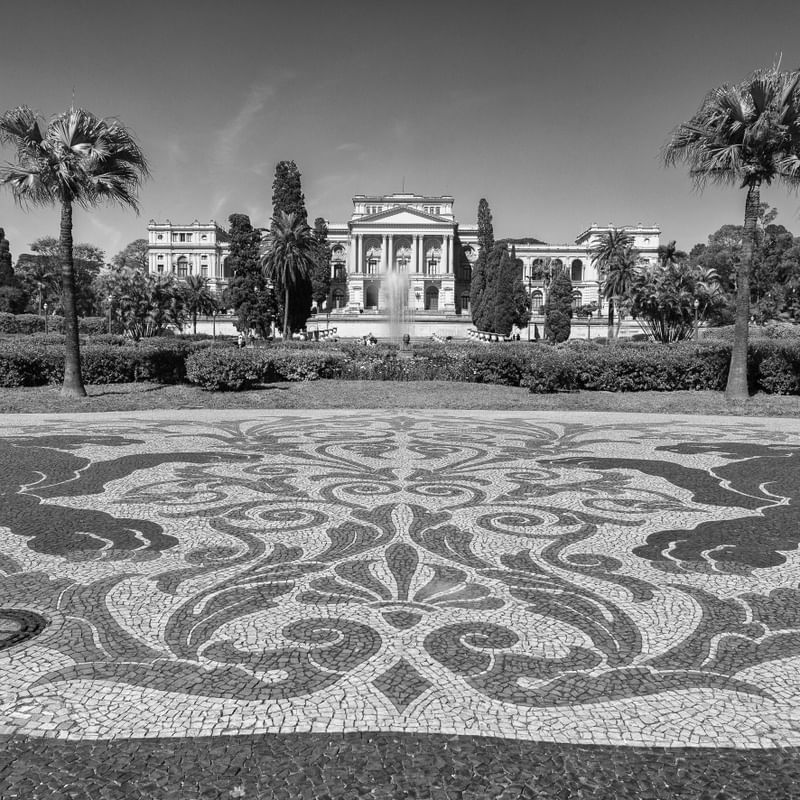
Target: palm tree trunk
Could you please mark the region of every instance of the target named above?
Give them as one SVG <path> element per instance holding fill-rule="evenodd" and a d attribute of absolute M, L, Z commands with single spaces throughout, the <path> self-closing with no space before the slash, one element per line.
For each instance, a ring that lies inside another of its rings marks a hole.
<path fill-rule="evenodd" d="M 288 285 L 285 288 L 285 303 L 284 314 L 283 337 L 284 341 L 288 341 L 290 339 L 289 322 L 289 290 Z"/>
<path fill-rule="evenodd" d="M 754 181 L 749 185 L 746 201 L 742 251 L 736 272 L 737 285 L 734 334 L 728 379 L 725 392 L 728 399 L 747 399 L 749 395 L 748 390 L 747 360 L 748 350 L 748 331 L 750 312 L 750 274 L 755 242 L 756 229 L 760 200 L 760 181 Z"/>
<path fill-rule="evenodd" d="M 193 311 L 193 335 L 197 336 L 196 335 L 197 313 L 197 310 Z"/>
<path fill-rule="evenodd" d="M 608 297 L 608 316 L 607 337 L 607 341 L 610 345 L 614 338 L 614 297 Z"/>
<path fill-rule="evenodd" d="M 614 336 L 615 341 L 619 339 L 620 330 L 621 326 L 621 322 L 620 303 L 618 297 L 615 303 L 616 313 L 616 326 Z"/>
<path fill-rule="evenodd" d="M 60 244 L 62 267 L 62 290 L 65 338 L 65 362 L 62 394 L 74 397 L 85 397 L 87 393 L 84 386 L 81 373 L 80 356 L 73 254 L 72 221 L 72 203 L 64 200 L 61 207 L 60 232 Z"/>

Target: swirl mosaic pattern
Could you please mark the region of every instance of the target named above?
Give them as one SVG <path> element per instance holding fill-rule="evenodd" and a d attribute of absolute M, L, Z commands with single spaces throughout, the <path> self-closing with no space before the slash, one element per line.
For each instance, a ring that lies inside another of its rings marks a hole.
<path fill-rule="evenodd" d="M 759 422 L 631 421 L 578 414 L 566 420 L 550 415 L 324 413 L 216 416 L 216 421 L 135 419 L 85 424 L 81 433 L 64 434 L 63 424 L 7 427 L 0 442 L 0 733 L 88 740 L 118 737 L 368 731 L 484 736 L 582 744 L 757 748 L 800 746 L 800 534 L 796 499 L 800 493 L 800 426 Z"/>

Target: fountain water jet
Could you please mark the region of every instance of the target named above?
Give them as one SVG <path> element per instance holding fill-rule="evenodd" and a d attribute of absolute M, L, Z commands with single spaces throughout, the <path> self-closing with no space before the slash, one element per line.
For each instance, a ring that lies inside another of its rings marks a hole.
<path fill-rule="evenodd" d="M 410 319 L 408 301 L 409 280 L 406 271 L 389 271 L 384 278 L 384 283 L 389 322 L 389 330 L 391 339 L 403 348 L 403 336 L 409 334 L 409 323 Z"/>

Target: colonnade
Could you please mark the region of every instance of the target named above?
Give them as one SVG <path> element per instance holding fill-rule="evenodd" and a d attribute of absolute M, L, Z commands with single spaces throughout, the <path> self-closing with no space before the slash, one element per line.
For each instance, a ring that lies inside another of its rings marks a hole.
<path fill-rule="evenodd" d="M 350 238 L 348 271 L 352 274 L 367 274 L 367 265 L 364 248 L 365 240 L 375 238 L 376 234 L 353 233 Z M 399 234 L 397 240 L 411 240 L 411 261 L 408 273 L 419 274 L 427 273 L 425 261 L 425 234 Z M 440 236 L 428 235 L 428 240 L 436 240 L 437 246 L 441 240 L 441 262 L 439 274 L 453 275 L 453 234 L 447 234 Z M 395 235 L 391 233 L 380 234 L 381 246 L 381 258 L 378 272 L 384 273 L 396 269 L 394 254 Z"/>

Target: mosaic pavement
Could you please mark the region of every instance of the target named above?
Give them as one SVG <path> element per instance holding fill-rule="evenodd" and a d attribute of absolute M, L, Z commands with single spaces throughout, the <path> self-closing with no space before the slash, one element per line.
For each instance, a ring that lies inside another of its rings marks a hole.
<path fill-rule="evenodd" d="M 56 797 L 66 780 L 87 787 L 86 764 L 147 764 L 148 775 L 179 753 L 200 775 L 210 759 L 219 766 L 210 787 L 171 780 L 141 797 L 199 797 L 433 796 L 446 790 L 477 797 L 700 797 L 696 775 L 706 775 L 707 797 L 790 797 L 800 773 L 796 748 L 800 747 L 800 424 L 793 421 L 459 412 L 386 413 L 369 411 L 98 416 L 84 419 L 8 417 L 0 438 L 0 629 L 0 762 L 0 797 Z M 293 760 L 302 764 L 316 752 L 319 775 L 343 774 L 298 786 L 278 776 Z M 261 784 L 245 767 L 228 775 L 218 752 L 260 754 Z M 43 751 L 54 765 L 41 772 L 57 785 L 29 783 Z M 644 775 L 647 793 L 626 794 L 633 774 Z M 458 789 L 459 763 L 472 777 Z"/>

